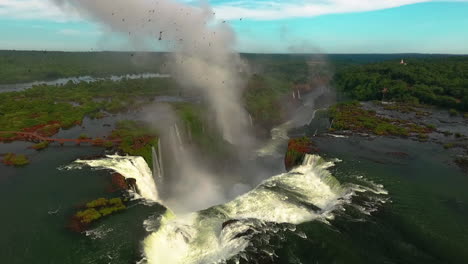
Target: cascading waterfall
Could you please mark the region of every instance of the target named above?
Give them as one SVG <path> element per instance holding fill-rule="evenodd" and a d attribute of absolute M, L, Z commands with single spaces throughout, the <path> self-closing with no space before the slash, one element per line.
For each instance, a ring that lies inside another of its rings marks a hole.
<path fill-rule="evenodd" d="M 368 214 L 388 199 L 382 186 L 371 183 L 367 185 L 349 184 L 342 184 L 327 170 L 335 164 L 316 155 L 306 155 L 303 164 L 286 173 L 269 178 L 252 190 L 227 203 L 211 207 L 201 211 L 175 216 L 169 207 L 164 215 L 156 216 L 146 220 L 144 224 L 151 233 L 143 240 L 144 259 L 139 263 L 156 264 L 163 263 L 180 264 L 199 264 L 222 263 L 230 259 L 247 258 L 248 256 L 244 253 L 256 237 L 267 240 L 278 232 L 277 224 L 284 225 L 287 230 L 294 231 L 290 226 L 310 221 L 319 221 L 327 223 L 334 218 L 337 212 L 343 213 L 345 204 L 360 210 L 364 214 Z M 155 182 L 150 169 L 142 157 L 109 155 L 104 158 L 96 160 L 79 160 L 64 168 L 71 169 L 79 169 L 86 165 L 96 169 L 109 169 L 117 172 L 128 178 L 135 178 L 142 198 L 152 201 L 159 201 Z M 361 193 L 368 193 L 369 199 L 359 204 L 352 203 L 352 197 Z M 306 234 L 297 234 L 304 238 Z"/>
<path fill-rule="evenodd" d="M 289 139 L 288 132 L 292 129 L 296 127 L 305 125 L 310 124 L 315 117 L 317 110 L 313 110 L 311 115 L 303 115 L 304 112 L 310 111 L 309 107 L 303 106 L 297 110 L 298 114 L 297 114 L 295 119 L 286 122 L 278 126 L 273 128 L 270 132 L 271 138 L 263 147 L 257 150 L 257 154 L 262 157 L 276 155 L 280 156 L 284 155 L 285 149 L 281 149 L 281 147 L 286 147 Z"/>
<path fill-rule="evenodd" d="M 106 157 L 94 160 L 81 160 L 79 159 L 73 162 L 73 164 L 66 166 L 65 169 L 80 169 L 84 166 L 88 166 L 95 169 L 101 170 L 106 169 L 114 171 L 120 174 L 126 178 L 134 178 L 138 189 L 140 193 L 134 195 L 139 195 L 143 198 L 150 201 L 157 202 L 159 201 L 158 193 L 155 181 L 151 170 L 146 162 L 142 157 L 130 156 L 108 155 Z"/>
<path fill-rule="evenodd" d="M 183 143 L 182 138 L 179 131 L 178 126 L 177 124 L 174 124 L 174 132 L 177 139 L 178 144 L 181 149 L 183 149 Z"/>
<path fill-rule="evenodd" d="M 159 137 L 158 142 L 158 155 L 159 165 L 161 180 L 164 179 L 164 167 L 162 157 L 162 149 L 161 140 Z"/>
<path fill-rule="evenodd" d="M 161 181 L 163 177 L 159 160 L 160 160 L 160 157 L 158 157 L 157 153 L 154 147 L 152 147 L 152 157 L 153 173 L 153 177 L 158 183 L 161 182 Z"/>
<path fill-rule="evenodd" d="M 198 212 L 180 216 L 174 216 L 170 211 L 159 218 L 159 228 L 144 240 L 144 262 L 149 264 L 164 263 L 179 264 L 177 263 L 192 264 L 219 263 L 237 256 L 248 247 L 253 236 L 270 232 L 268 223 L 295 224 L 316 220 L 326 222 L 334 218 L 334 212 L 342 208 L 346 204 L 350 204 L 352 196 L 358 192 L 371 192 L 375 194 L 386 194 L 379 186 L 364 188 L 358 185 L 341 185 L 331 174 L 327 169 L 335 164 L 327 161 L 316 155 L 307 155 L 302 166 L 297 167 L 288 173 L 281 174 L 266 180 L 254 189 L 230 202 Z"/>

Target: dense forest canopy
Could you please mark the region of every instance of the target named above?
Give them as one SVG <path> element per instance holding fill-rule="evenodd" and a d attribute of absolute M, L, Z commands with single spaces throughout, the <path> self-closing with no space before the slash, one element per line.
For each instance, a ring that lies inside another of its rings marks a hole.
<path fill-rule="evenodd" d="M 355 65 L 344 68 L 338 72 L 335 77 L 335 84 L 339 89 L 355 99 L 360 100 L 380 100 L 382 99 L 409 102 L 422 103 L 466 111 L 468 110 L 468 57 L 464 56 L 450 56 L 452 57 L 430 58 L 415 58 L 409 59 L 402 64 L 399 60 L 395 60 L 363 65 Z"/>
<path fill-rule="evenodd" d="M 113 75 L 119 75 L 152 72 L 158 72 L 163 73 L 165 69 L 163 61 L 166 54 L 164 53 L 104 52 L 70 52 L 30 51 L 0 51 L 0 84 L 18 83 L 35 81 L 52 80 L 67 77 L 83 76 L 106 77 Z"/>

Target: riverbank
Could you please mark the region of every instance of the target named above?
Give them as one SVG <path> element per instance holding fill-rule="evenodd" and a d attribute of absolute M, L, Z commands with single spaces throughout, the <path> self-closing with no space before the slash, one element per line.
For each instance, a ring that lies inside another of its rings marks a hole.
<path fill-rule="evenodd" d="M 354 102 L 339 104 L 330 109 L 330 119 L 331 123 L 329 131 L 335 135 L 344 136 L 358 136 L 371 138 L 384 137 L 397 137 L 406 138 L 421 142 L 431 142 L 439 144 L 452 153 L 454 161 L 458 160 L 457 164 L 464 164 L 463 160 L 468 156 L 468 119 L 461 115 L 454 116 L 450 111 L 430 106 L 387 102 L 371 101 L 373 102 Z"/>

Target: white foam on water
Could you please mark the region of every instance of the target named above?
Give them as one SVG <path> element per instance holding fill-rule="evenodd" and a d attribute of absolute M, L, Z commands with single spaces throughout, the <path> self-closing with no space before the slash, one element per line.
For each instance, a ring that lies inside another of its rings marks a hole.
<path fill-rule="evenodd" d="M 154 180 L 152 172 L 145 160 L 141 157 L 131 156 L 108 155 L 104 158 L 93 160 L 77 160 L 72 164 L 65 167 L 67 169 L 79 169 L 84 166 L 88 166 L 97 169 L 106 169 L 114 171 L 120 174 L 126 178 L 134 178 L 141 197 L 154 202 L 158 202 L 159 200 L 156 184 Z"/>
<path fill-rule="evenodd" d="M 159 218 L 159 228 L 143 241 L 144 253 L 143 263 L 154 264 L 163 263 L 180 264 L 197 264 L 222 263 L 236 256 L 241 256 L 243 251 L 250 245 L 250 239 L 253 235 L 268 232 L 278 232 L 277 228 L 268 230 L 268 223 L 291 224 L 298 224 L 313 220 L 326 222 L 334 218 L 334 212 L 341 209 L 343 205 L 351 203 L 351 197 L 357 190 L 351 185 L 343 187 L 331 174 L 327 169 L 335 164 L 327 161 L 316 155 L 307 155 L 302 166 L 296 168 L 289 172 L 275 176 L 265 181 L 251 191 L 225 204 L 194 213 L 177 217 L 170 213 Z M 306 237 L 304 233 L 300 237 Z"/>
<path fill-rule="evenodd" d="M 250 244 L 253 236 L 260 234 L 276 233 L 281 230 L 271 224 L 288 224 L 295 225 L 310 221 L 320 221 L 328 224 L 330 220 L 334 219 L 336 212 L 344 212 L 343 206 L 348 204 L 365 214 L 369 214 L 375 210 L 381 200 L 377 196 L 370 206 L 353 205 L 351 200 L 354 195 L 361 193 L 369 193 L 373 195 L 386 195 L 387 191 L 382 186 L 369 181 L 365 185 L 351 184 L 342 185 L 333 176 L 328 169 L 334 165 L 334 161 L 326 161 L 317 155 L 306 155 L 303 164 L 286 173 L 274 176 L 266 180 L 252 190 L 229 202 L 200 211 L 178 216 L 174 215 L 169 208 L 164 215 L 150 218 L 144 222 L 145 227 L 151 234 L 143 240 L 143 260 L 139 263 L 158 264 L 162 263 L 181 264 L 200 264 L 223 263 L 232 258 L 247 258 L 245 251 Z M 73 169 L 89 166 L 96 169 L 109 169 L 117 172 L 127 178 L 135 178 L 142 197 L 150 201 L 158 201 L 158 194 L 151 170 L 142 157 L 109 155 L 104 158 L 96 160 L 79 160 L 64 168 Z M 297 234 L 301 237 L 306 238 L 306 234 Z M 275 252 L 270 252 L 273 257 Z"/>
<path fill-rule="evenodd" d="M 113 231 L 113 229 L 111 228 L 109 228 L 104 225 L 103 225 L 91 230 L 88 230 L 84 232 L 87 237 L 92 237 L 90 238 L 94 240 L 97 239 L 101 239 L 105 237 L 109 233 Z"/>
<path fill-rule="evenodd" d="M 333 134 L 327 133 L 329 134 L 325 134 L 331 137 L 338 138 L 348 138 L 348 136 L 343 135 Z"/>

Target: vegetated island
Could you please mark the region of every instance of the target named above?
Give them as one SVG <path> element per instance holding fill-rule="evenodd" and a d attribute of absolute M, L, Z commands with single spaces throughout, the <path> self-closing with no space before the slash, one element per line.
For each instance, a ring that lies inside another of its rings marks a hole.
<path fill-rule="evenodd" d="M 82 125 L 84 118 L 100 119 L 111 115 L 138 110 L 154 101 L 156 96 L 179 96 L 183 91 L 172 78 L 147 78 L 145 79 L 124 79 L 120 81 L 105 80 L 75 83 L 71 81 L 62 85 L 37 85 L 30 89 L 22 91 L 0 93 L 0 141 L 6 142 L 19 141 L 33 141 L 37 143 L 30 148 L 41 150 L 56 142 L 64 144 L 58 140 L 51 140 L 59 131 Z M 311 89 L 312 84 L 329 78 L 325 69 L 321 70 L 322 74 L 316 74 L 312 79 L 310 73 L 324 66 L 320 64 L 311 69 L 305 58 L 287 57 L 255 59 L 251 59 L 252 65 L 260 65 L 254 74 L 248 76 L 244 94 L 245 106 L 251 115 L 256 131 L 263 136 L 269 136 L 269 130 L 286 119 L 285 109 L 296 103 L 290 100 L 290 92 L 302 89 L 304 93 Z M 104 138 L 93 138 L 93 135 L 80 135 L 74 143 L 86 142 L 96 146 L 112 148 L 131 155 L 142 155 L 148 163 L 151 158 L 151 148 L 157 141 L 157 133 L 146 124 L 135 120 L 129 120 L 118 122 L 115 130 Z M 190 143 L 198 144 L 204 154 L 215 155 L 225 152 L 230 145 L 219 137 L 211 118 L 206 117 L 207 109 L 203 103 L 185 102 L 170 102 L 181 121 L 181 129 L 190 136 Z M 35 61 L 47 54 L 26 53 L 19 53 L 18 60 L 28 60 Z M 55 53 L 47 55 L 54 57 L 65 56 L 59 62 L 70 56 L 69 54 Z M 14 55 L 3 54 L 3 63 Z M 79 62 L 74 62 L 70 67 L 78 67 Z"/>
<path fill-rule="evenodd" d="M 465 170 L 468 163 L 468 56 L 451 56 L 438 58 L 422 58 L 405 60 L 393 60 L 369 64 L 348 65 L 340 69 L 335 76 L 333 82 L 341 96 L 348 99 L 329 108 L 326 112 L 330 123 L 329 132 L 343 135 L 354 134 L 368 137 L 381 136 L 403 137 L 424 142 L 428 141 L 441 144 L 447 149 L 457 148 L 463 150 L 464 154 L 456 154 L 453 161 Z M 291 144 L 288 153 L 292 151 L 297 144 Z M 291 160 L 300 160 L 296 152 Z"/>
<path fill-rule="evenodd" d="M 6 153 L 8 154 L 3 155 L 2 163 L 3 163 L 6 165 L 19 167 L 22 166 L 29 164 L 29 160 L 25 155 L 10 153 Z"/>

